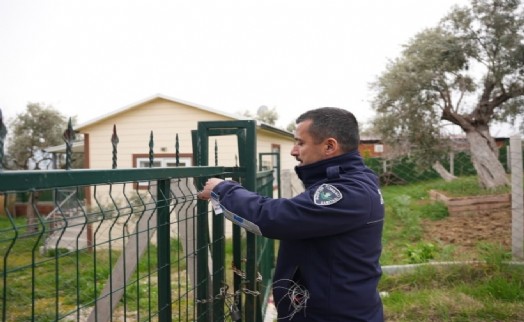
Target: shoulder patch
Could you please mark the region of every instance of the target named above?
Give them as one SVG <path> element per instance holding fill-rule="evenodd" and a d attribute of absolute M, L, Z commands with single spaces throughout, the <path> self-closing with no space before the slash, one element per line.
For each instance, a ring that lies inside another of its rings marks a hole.
<path fill-rule="evenodd" d="M 323 184 L 318 187 L 314 194 L 314 204 L 319 205 L 325 206 L 334 204 L 342 199 L 342 195 L 340 191 L 334 186 L 329 184 Z"/>

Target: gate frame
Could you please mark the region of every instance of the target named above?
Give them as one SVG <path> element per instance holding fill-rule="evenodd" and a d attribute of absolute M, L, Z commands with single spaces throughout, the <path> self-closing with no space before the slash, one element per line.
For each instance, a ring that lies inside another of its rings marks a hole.
<path fill-rule="evenodd" d="M 209 166 L 209 138 L 213 136 L 223 136 L 236 135 L 239 152 L 239 166 L 243 175 L 239 181 L 247 190 L 256 191 L 256 177 L 257 171 L 256 160 L 256 121 L 251 120 L 243 121 L 207 121 L 199 122 L 197 133 L 193 134 L 194 144 L 194 152 L 197 166 Z M 254 234 L 246 231 L 246 246 L 248 250 L 246 256 L 246 280 L 248 289 L 254 291 L 258 290 L 257 283 L 257 240 Z M 246 296 L 245 301 L 245 309 L 242 308 L 242 300 L 237 305 L 239 310 L 244 312 L 245 321 L 262 321 L 261 306 L 254 296 Z M 207 216 L 198 217 L 199 221 L 197 231 L 198 236 L 197 247 L 205 247 L 207 231 L 202 230 L 207 226 Z M 199 252 L 197 274 L 198 281 L 206 277 L 208 264 L 206 254 Z M 224 234 L 224 216 L 213 216 L 213 237 Z M 219 294 L 224 278 L 223 269 L 219 278 L 213 278 L 213 294 Z M 241 267 L 241 258 L 240 247 L 234 247 L 233 264 L 237 268 Z M 235 245 L 240 242 L 241 236 L 240 228 L 233 225 L 233 244 Z M 209 298 L 208 291 L 203 284 L 197 289 L 199 298 Z M 240 291 L 242 287 L 240 276 L 234 275 L 234 292 Z M 201 201 L 198 205 L 199 213 L 203 213 L 208 206 L 207 202 Z M 213 314 L 223 312 L 223 303 L 213 306 Z M 218 250 L 213 247 L 213 258 L 224 258 L 217 252 L 224 252 L 223 247 Z M 213 263 L 213 270 L 220 267 L 224 267 L 224 263 Z M 199 309 L 203 312 L 208 312 L 204 303 L 200 303 Z M 198 321 L 208 321 L 207 314 L 198 315 L 203 317 Z M 203 186 L 206 182 L 199 181 L 199 187 Z"/>

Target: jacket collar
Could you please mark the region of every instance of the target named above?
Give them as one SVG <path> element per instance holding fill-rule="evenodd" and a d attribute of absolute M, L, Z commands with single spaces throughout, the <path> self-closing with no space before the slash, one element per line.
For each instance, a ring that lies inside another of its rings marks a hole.
<path fill-rule="evenodd" d="M 340 177 L 340 174 L 346 172 L 358 169 L 364 169 L 365 167 L 362 159 L 357 149 L 345 154 L 335 157 L 319 161 L 308 165 L 295 167 L 295 171 L 302 183 L 307 187 L 321 180 L 327 179 L 331 179 Z"/>

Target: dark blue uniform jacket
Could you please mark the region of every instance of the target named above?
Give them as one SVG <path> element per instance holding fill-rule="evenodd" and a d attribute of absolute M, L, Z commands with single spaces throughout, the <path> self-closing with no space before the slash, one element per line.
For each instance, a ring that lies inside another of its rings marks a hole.
<path fill-rule="evenodd" d="M 382 304 L 376 287 L 382 273 L 379 262 L 384 215 L 384 206 L 376 175 L 364 165 L 358 150 L 333 158 L 294 168 L 307 189 L 292 199 L 274 199 L 260 196 L 245 189 L 236 182 L 225 181 L 216 186 L 214 190 L 224 208 L 258 225 L 264 236 L 280 240 L 279 252 L 273 287 L 274 301 L 278 311 L 279 321 L 331 321 L 383 321 Z M 288 292 L 294 281 L 309 291 L 309 297 L 304 308 L 295 313 Z"/>

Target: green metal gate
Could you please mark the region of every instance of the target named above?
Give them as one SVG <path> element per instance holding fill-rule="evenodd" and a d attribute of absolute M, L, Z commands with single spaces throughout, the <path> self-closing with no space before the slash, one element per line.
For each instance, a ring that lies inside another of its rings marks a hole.
<path fill-rule="evenodd" d="M 209 177 L 231 178 L 240 182 L 247 188 L 269 196 L 274 194 L 273 170 L 257 171 L 256 126 L 255 121 L 227 121 L 223 122 L 201 122 L 192 134 L 196 167 L 116 169 L 116 143 L 113 152 L 113 169 L 102 170 L 84 169 L 38 171 L 0 171 L 0 321 L 233 321 L 263 321 L 271 286 L 275 254 L 273 241 L 250 233 L 233 225 L 231 239 L 225 233 L 225 227 L 232 224 L 219 215 L 213 215 L 209 203 L 196 199 L 196 193 Z M 239 149 L 239 164 L 234 168 L 207 164 L 210 157 L 210 137 L 223 135 L 236 135 Z M 54 195 L 51 210 L 44 208 L 38 197 L 44 194 Z M 3 144 L 6 137 L 0 134 L 0 165 L 3 160 Z M 16 215 L 21 206 L 33 215 L 29 217 Z M 21 196 L 26 196 L 27 204 L 12 204 Z M 155 159 L 150 143 L 150 166 Z"/>

